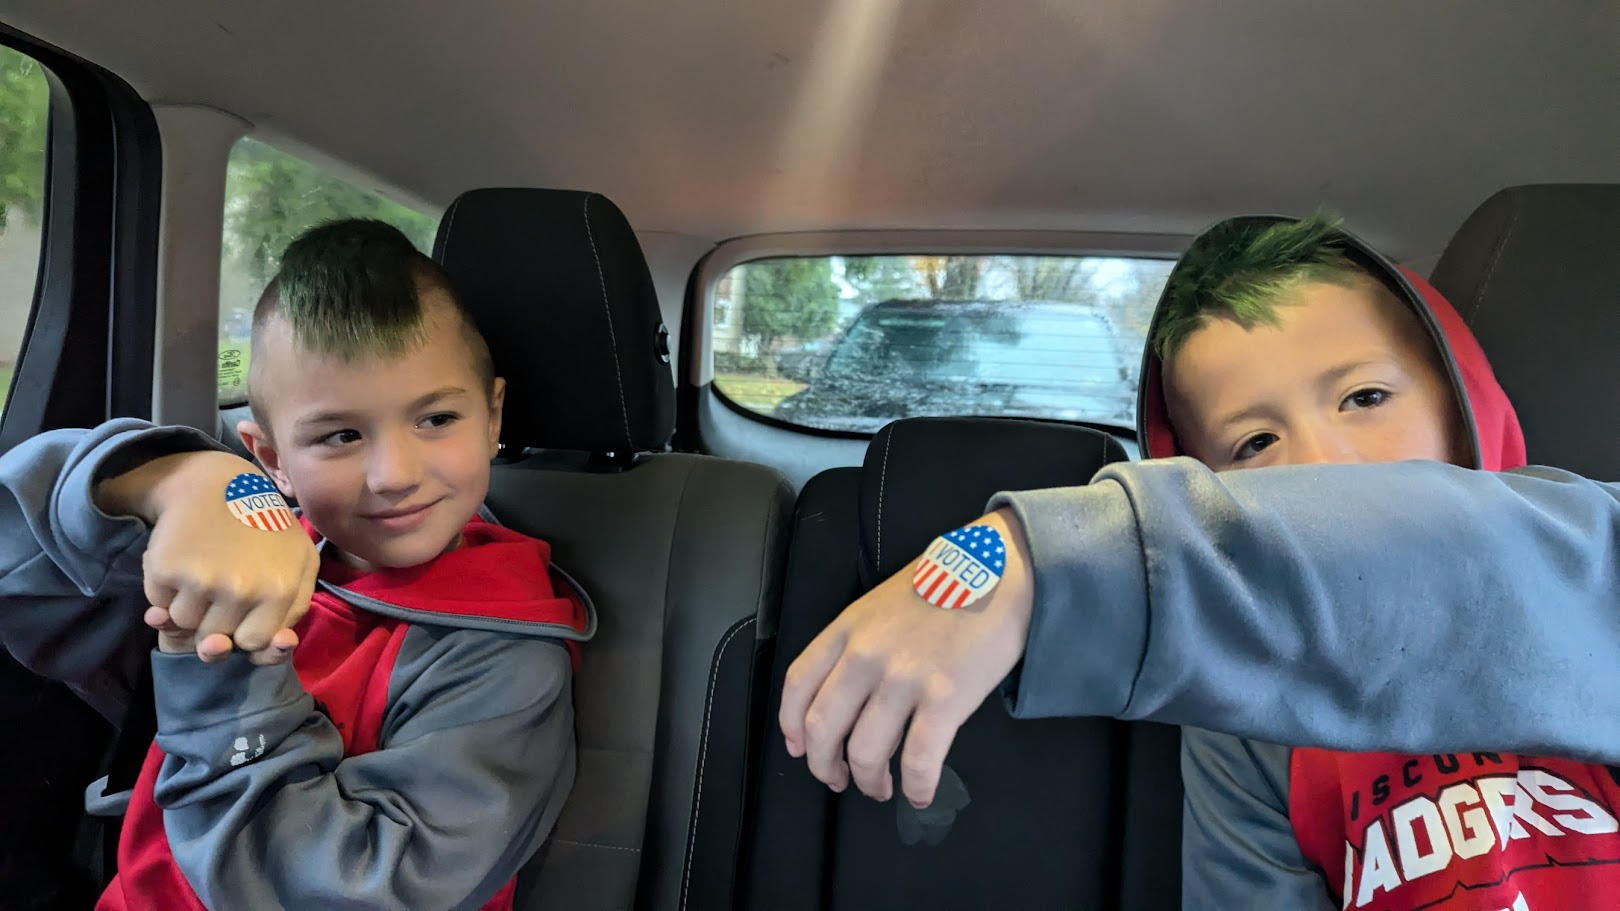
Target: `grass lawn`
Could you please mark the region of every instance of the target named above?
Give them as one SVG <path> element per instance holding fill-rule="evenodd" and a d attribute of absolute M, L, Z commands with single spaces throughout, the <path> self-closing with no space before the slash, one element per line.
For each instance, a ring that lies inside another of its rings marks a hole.
<path fill-rule="evenodd" d="M 782 399 L 805 388 L 805 384 L 787 379 L 735 374 L 716 374 L 715 387 L 730 399 L 748 409 L 768 415 L 772 413 L 775 407 Z"/>
<path fill-rule="evenodd" d="M 12 365 L 7 364 L 5 365 L 0 365 L 0 411 L 3 411 L 4 405 L 9 392 L 10 384 L 13 372 Z"/>

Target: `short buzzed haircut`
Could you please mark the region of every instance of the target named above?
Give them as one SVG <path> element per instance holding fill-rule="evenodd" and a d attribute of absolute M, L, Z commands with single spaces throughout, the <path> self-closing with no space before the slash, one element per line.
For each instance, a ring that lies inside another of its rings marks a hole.
<path fill-rule="evenodd" d="M 421 343 L 427 327 L 421 292 L 426 288 L 442 291 L 456 311 L 474 370 L 489 395 L 493 392 L 494 370 L 489 348 L 440 265 L 417 249 L 401 231 L 384 222 L 368 219 L 345 219 L 322 224 L 302 234 L 285 249 L 279 270 L 260 297 L 253 316 L 253 336 L 256 345 L 265 322 L 277 316 L 285 320 L 298 343 L 309 351 L 346 362 L 367 358 L 398 357 Z M 258 398 L 249 383 L 250 400 Z"/>

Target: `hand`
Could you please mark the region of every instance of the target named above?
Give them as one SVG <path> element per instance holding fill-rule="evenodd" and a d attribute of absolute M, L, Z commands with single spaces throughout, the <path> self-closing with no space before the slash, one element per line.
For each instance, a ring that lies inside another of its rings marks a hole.
<path fill-rule="evenodd" d="M 932 803 L 942 767 L 957 730 L 1016 665 L 1023 652 L 1031 615 L 1033 584 L 1021 527 L 1006 508 L 972 523 L 991 525 L 1001 533 L 1008 551 L 1005 571 L 995 589 L 978 602 L 958 610 L 943 610 L 926 603 L 910 586 L 914 563 L 849 606 L 796 659 L 787 672 L 779 719 L 790 755 L 805 756 L 812 774 L 837 792 L 845 790 L 852 775 L 862 793 L 882 801 L 894 795 L 889 761 L 905 736 L 901 762 L 902 789 L 909 801 L 920 809 Z"/>
<path fill-rule="evenodd" d="M 144 620 L 159 631 L 159 649 L 174 652 L 195 650 L 204 661 L 222 661 L 235 647 L 251 653 L 256 664 L 274 664 L 287 660 L 298 639 L 292 628 L 307 611 L 320 561 L 313 545 L 301 525 L 278 531 L 265 531 L 244 525 L 225 505 L 225 489 L 232 477 L 255 469 L 251 463 L 231 454 L 211 451 L 176 454 L 156 459 L 97 486 L 96 502 L 106 512 L 139 516 L 153 526 L 144 559 L 145 592 L 151 605 Z"/>

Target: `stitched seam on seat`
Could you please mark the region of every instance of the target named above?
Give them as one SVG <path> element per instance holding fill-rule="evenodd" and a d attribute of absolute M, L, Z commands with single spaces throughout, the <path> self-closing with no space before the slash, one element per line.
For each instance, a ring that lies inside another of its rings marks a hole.
<path fill-rule="evenodd" d="M 883 570 L 882 561 L 883 503 L 886 484 L 886 475 L 892 441 L 895 431 L 891 425 L 886 436 L 883 461 L 880 473 L 880 487 L 877 507 L 876 550 L 877 572 L 880 576 Z"/>
<path fill-rule="evenodd" d="M 1469 326 L 1473 327 L 1503 254 L 1515 230 L 1521 208 L 1515 198 L 1512 215 L 1494 254 L 1479 293 L 1473 302 L 1466 319 Z"/>
<path fill-rule="evenodd" d="M 607 845 L 563 839 L 553 839 L 556 844 L 563 844 L 581 847 L 635 853 L 640 853 L 641 849 L 637 848 L 626 847 Z"/>
<path fill-rule="evenodd" d="M 756 588 L 755 605 L 755 614 L 756 618 L 765 601 L 767 592 L 767 578 L 772 552 L 769 547 L 762 547 Z M 777 523 L 779 514 L 777 502 L 773 497 L 765 511 L 764 522 L 760 540 L 767 543 L 773 540 L 769 530 Z"/>
<path fill-rule="evenodd" d="M 753 616 L 741 621 L 730 630 L 718 647 L 712 667 L 705 702 L 704 725 L 700 745 L 699 762 L 689 828 L 689 835 L 680 906 L 683 910 L 687 905 L 691 875 L 695 853 L 695 843 L 700 813 L 707 748 L 712 717 L 713 701 L 719 669 L 729 644 L 742 629 L 756 621 Z"/>
<path fill-rule="evenodd" d="M 450 240 L 453 236 L 453 222 L 463 197 L 458 197 L 452 204 L 445 217 L 444 238 L 444 244 L 439 253 L 439 262 L 442 267 L 448 260 L 448 247 Z"/>
<path fill-rule="evenodd" d="M 619 398 L 624 426 L 627 451 L 633 452 L 636 448 L 630 430 L 622 370 L 616 339 L 611 308 L 605 282 L 605 276 L 589 219 L 589 205 L 591 193 L 584 196 L 583 213 L 584 223 L 598 274 L 614 362 Z"/>

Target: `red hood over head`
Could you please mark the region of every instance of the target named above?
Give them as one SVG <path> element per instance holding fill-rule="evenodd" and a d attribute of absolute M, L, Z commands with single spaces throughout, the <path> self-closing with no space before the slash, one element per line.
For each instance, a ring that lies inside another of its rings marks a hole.
<path fill-rule="evenodd" d="M 1497 472 L 1526 465 L 1525 444 L 1517 416 L 1474 335 L 1450 303 L 1424 279 L 1405 267 L 1397 266 L 1359 239 L 1345 232 L 1346 245 L 1358 264 L 1380 273 L 1384 281 L 1417 313 L 1440 352 L 1473 436 L 1475 467 Z M 1145 458 L 1161 458 L 1181 454 L 1168 414 L 1162 382 L 1162 364 L 1152 344 L 1147 345 L 1138 404 L 1138 431 Z M 1149 329 L 1149 339 L 1156 332 L 1167 300 L 1162 295 Z M 1273 216 L 1244 216 L 1244 220 L 1289 221 L 1293 219 Z"/>

